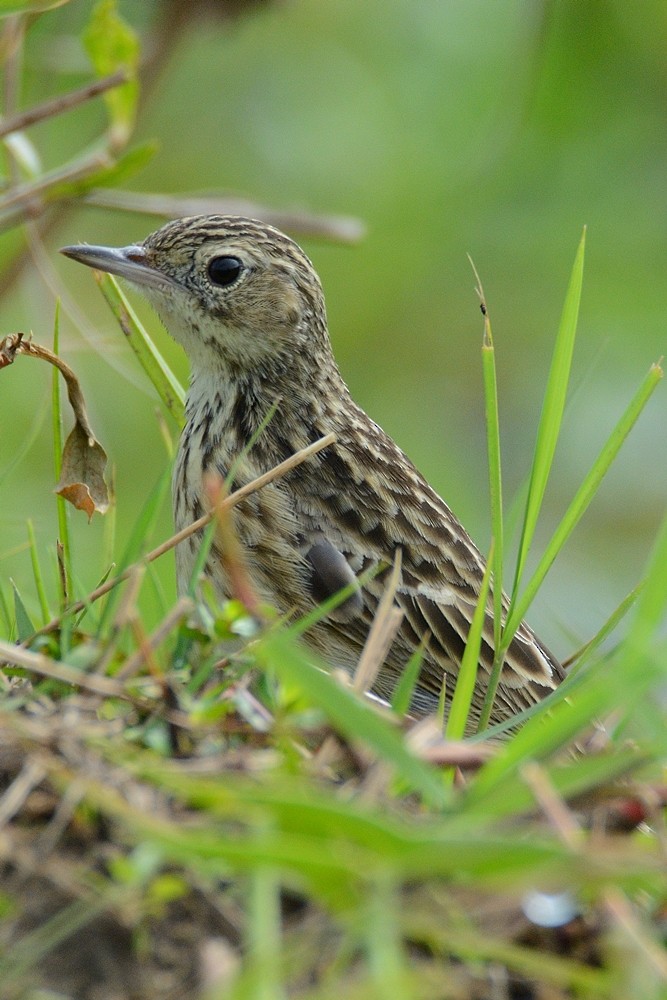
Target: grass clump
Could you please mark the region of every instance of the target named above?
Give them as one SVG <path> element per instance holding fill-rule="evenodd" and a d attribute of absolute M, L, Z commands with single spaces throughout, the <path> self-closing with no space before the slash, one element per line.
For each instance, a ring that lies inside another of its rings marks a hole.
<path fill-rule="evenodd" d="M 200 585 L 149 626 L 136 611 L 138 593 L 150 583 L 150 564 L 171 542 L 145 553 L 143 547 L 167 487 L 166 475 L 147 500 L 127 549 L 94 593 L 80 596 L 72 551 L 62 559 L 62 606 L 54 617 L 32 543 L 36 602 L 18 593 L 3 600 L 8 636 L 0 645 L 2 696 L 0 707 L 2 864 L 0 980 L 7 1000 L 55 994 L 73 998 L 309 998 L 587 998 L 664 997 L 667 973 L 661 941 L 667 885 L 661 815 L 667 734 L 656 694 L 664 684 L 667 643 L 661 630 L 667 598 L 667 526 L 661 533 L 641 588 L 621 610 L 631 615 L 626 635 L 607 653 L 592 643 L 567 681 L 501 742 L 495 729 L 464 739 L 471 685 L 458 687 L 445 732 L 438 719 L 408 719 L 409 681 L 397 692 L 393 709 L 366 697 L 392 619 L 390 598 L 364 655 L 363 671 L 352 682 L 318 663 L 299 643 L 304 623 L 258 625 L 239 599 L 217 607 Z M 566 394 L 583 258 L 581 243 L 558 341 L 533 467 L 517 575 L 504 629 L 497 624 L 498 655 L 584 509 L 660 375 L 654 368 L 581 487 L 528 584 L 521 586 L 525 556 L 545 487 Z M 498 580 L 503 574 L 502 489 L 491 331 L 487 314 L 484 339 L 495 542 L 489 565 Z M 161 359 L 143 353 L 165 404 L 180 399 Z M 55 445 L 59 446 L 59 397 L 55 395 Z M 416 676 L 418 650 L 407 675 Z"/>

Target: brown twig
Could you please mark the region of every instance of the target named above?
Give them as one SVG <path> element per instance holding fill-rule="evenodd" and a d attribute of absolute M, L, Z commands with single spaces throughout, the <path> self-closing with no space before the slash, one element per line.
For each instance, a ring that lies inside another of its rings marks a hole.
<path fill-rule="evenodd" d="M 67 386 L 68 398 L 77 419 L 87 436 L 94 440 L 95 436 L 90 426 L 80 385 L 77 376 L 68 364 L 60 357 L 44 346 L 23 338 L 23 334 L 15 334 L 5 339 L 13 341 L 3 353 L 3 357 L 8 356 L 10 352 L 23 354 L 43 360 L 55 366 L 61 373 Z M 11 361 L 15 360 L 12 355 Z"/>
<path fill-rule="evenodd" d="M 123 572 L 108 580 L 90 593 L 87 597 L 72 604 L 65 613 L 76 614 L 108 593 L 131 575 L 138 565 L 151 563 L 189 537 L 208 525 L 216 515 L 216 511 L 211 511 L 166 540 L 146 555 L 142 560 L 127 567 Z M 250 495 L 276 479 L 284 475 L 335 441 L 335 434 L 331 433 L 297 452 L 268 472 L 237 490 L 222 502 L 220 507 L 226 510 L 235 506 Z M 52 631 L 60 626 L 63 615 L 59 615 L 36 631 L 29 641 L 36 636 Z"/>
<path fill-rule="evenodd" d="M 16 113 L 0 122 L 0 138 L 12 133 L 23 129 L 43 120 L 63 113 L 109 90 L 126 82 L 129 78 L 127 71 L 121 70 L 109 76 L 91 82 L 79 88 L 45 101 L 21 112 Z"/>
<path fill-rule="evenodd" d="M 193 609 L 193 601 L 187 597 L 181 597 L 157 627 L 146 639 L 146 646 L 152 651 L 158 647 L 172 631 L 175 626 Z M 146 658 L 146 648 L 140 648 L 127 658 L 123 665 L 115 674 L 115 678 L 124 681 L 133 676 L 141 669 Z"/>
<path fill-rule="evenodd" d="M 522 778 L 531 790 L 538 804 L 565 846 L 574 851 L 581 850 L 583 833 L 574 816 L 558 793 L 545 770 L 537 763 L 532 760 L 523 765 L 520 771 Z"/>
<path fill-rule="evenodd" d="M 91 191 L 83 200 L 93 206 L 158 216 L 166 220 L 191 215 L 208 214 L 239 215 L 261 219 L 274 226 L 308 237 L 324 238 L 346 243 L 356 243 L 365 235 L 365 225 L 358 219 L 346 216 L 317 215 L 309 212 L 297 210 L 278 210 L 250 200 L 226 195 L 194 196 L 175 196 L 99 188 Z"/>
<path fill-rule="evenodd" d="M 122 684 L 118 683 L 115 679 L 95 674 L 87 674 L 69 665 L 52 659 L 42 654 L 38 654 L 10 643 L 0 640 L 0 658 L 4 661 L 24 668 L 39 675 L 80 687 L 100 695 L 127 698 Z"/>

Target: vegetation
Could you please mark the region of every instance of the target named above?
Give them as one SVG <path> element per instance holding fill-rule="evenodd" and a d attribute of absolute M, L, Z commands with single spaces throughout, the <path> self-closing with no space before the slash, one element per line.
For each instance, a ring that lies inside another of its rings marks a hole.
<path fill-rule="evenodd" d="M 239 598 L 218 608 L 204 585 L 178 601 L 173 592 L 168 521 L 169 463 L 182 414 L 182 361 L 109 278 L 99 284 L 142 369 L 127 376 L 127 360 L 108 350 L 116 407 L 110 420 L 69 334 L 63 351 L 61 314 L 100 313 L 103 299 L 65 291 L 53 325 L 54 354 L 66 354 L 68 393 L 76 399 L 74 445 L 64 446 L 62 426 L 70 422 L 56 366 L 48 405 L 39 410 L 47 328 L 40 296 L 16 300 L 22 267 L 61 290 L 50 249 L 82 205 L 96 205 L 95 226 L 77 216 L 77 234 L 90 240 L 105 213 L 185 214 L 193 199 L 125 191 L 129 177 L 151 177 L 155 143 L 141 137 L 142 111 L 136 80 L 142 38 L 152 41 L 141 78 L 159 110 L 152 118 L 156 133 L 169 99 L 168 67 L 184 11 L 235 17 L 238 4 L 148 4 L 121 17 L 113 2 L 56 5 L 44 0 L 0 4 L 4 45 L 6 178 L 0 208 L 5 234 L 2 285 L 13 324 L 3 345 L 3 429 L 50 410 L 52 433 L 41 416 L 21 441 L 2 483 L 23 483 L 8 518 L 3 562 L 16 568 L 0 576 L 3 627 L 0 717 L 0 980 L 6 1000 L 60 998 L 355 998 L 661 998 L 667 995 L 664 925 L 667 900 L 664 819 L 667 522 L 658 531 L 646 569 L 575 658 L 567 682 L 511 732 L 487 730 L 463 739 L 471 683 L 464 671 L 449 719 L 409 720 L 410 669 L 390 708 L 363 697 L 379 665 L 382 631 L 392 627 L 388 600 L 368 641 L 362 672 L 351 680 L 305 654 L 298 640 L 307 622 L 276 622 L 260 629 Z M 605 441 L 558 518 L 540 535 L 568 399 L 584 267 L 584 238 L 577 251 L 553 348 L 524 496 L 506 516 L 506 447 L 501 461 L 499 410 L 505 406 L 488 301 L 478 286 L 484 314 L 481 335 L 491 502 L 490 564 L 513 596 L 507 627 L 496 634 L 499 659 L 513 625 L 527 612 L 661 378 L 657 363 L 605 420 Z M 60 493 L 101 511 L 110 500 L 98 491 L 103 453 L 91 479 L 87 447 L 91 427 L 120 471 L 126 445 L 143 456 L 125 479 L 111 473 L 110 510 L 90 524 L 62 495 L 43 501 L 37 482 L 59 483 Z M 336 216 L 253 208 L 296 233 L 336 243 L 360 236 L 355 196 Z M 74 65 L 55 98 L 33 82 L 51 44 L 65 63 L 67 31 L 76 30 L 77 52 L 87 51 L 96 79 L 83 78 Z M 261 17 L 297 17 L 276 10 L 251 16 L 250 41 L 263 51 Z M 151 389 L 151 404 L 140 410 L 126 377 Z M 234 496 L 222 501 L 207 528 L 211 540 Z M 224 195 L 197 201 L 197 210 L 238 204 Z M 13 520 L 27 533 L 28 545 L 13 553 Z M 107 117 L 103 125 L 91 109 L 103 93 Z M 555 277 L 544 299 L 563 293 Z M 23 72 L 29 101 L 18 103 Z M 65 112 L 75 125 L 58 131 Z"/>

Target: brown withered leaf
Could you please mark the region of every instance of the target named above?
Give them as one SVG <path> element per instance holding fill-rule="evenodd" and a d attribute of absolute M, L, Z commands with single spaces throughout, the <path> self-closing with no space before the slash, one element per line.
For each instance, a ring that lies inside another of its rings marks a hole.
<path fill-rule="evenodd" d="M 104 476 L 108 456 L 97 440 L 89 423 L 82 391 L 78 380 L 72 369 L 60 358 L 48 349 L 25 339 L 23 333 L 9 334 L 0 343 L 0 368 L 12 364 L 19 353 L 45 360 L 58 368 L 66 382 L 68 397 L 74 413 L 75 423 L 64 445 L 60 478 L 55 488 L 55 492 L 87 514 L 89 522 L 95 511 L 104 514 L 109 507 L 109 498 Z"/>
<path fill-rule="evenodd" d="M 74 427 L 68 436 L 63 451 L 61 473 L 55 492 L 87 514 L 89 522 L 96 511 L 104 515 L 109 505 L 108 493 L 104 477 L 104 472 L 107 462 L 107 456 L 103 448 L 92 434 L 88 432 L 77 416 Z"/>

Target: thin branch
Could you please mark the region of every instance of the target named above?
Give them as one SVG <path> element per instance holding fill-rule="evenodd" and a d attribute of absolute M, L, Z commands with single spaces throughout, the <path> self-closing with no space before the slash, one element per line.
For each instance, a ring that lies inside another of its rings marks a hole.
<path fill-rule="evenodd" d="M 147 637 L 146 646 L 151 650 L 155 650 L 171 633 L 177 624 L 190 613 L 194 605 L 191 599 L 187 597 L 181 597 L 155 630 Z M 114 678 L 124 681 L 134 676 L 141 668 L 145 660 L 146 648 L 140 648 L 128 658 L 116 673 Z"/>
<path fill-rule="evenodd" d="M 65 112 L 109 90 L 126 82 L 129 78 L 127 71 L 121 70 L 109 76 L 91 82 L 80 88 L 50 99 L 9 117 L 0 122 L 0 138 L 14 132 L 19 131 L 38 122 Z"/>
<path fill-rule="evenodd" d="M 260 219 L 279 228 L 298 233 L 302 236 L 328 239 L 346 243 L 356 243 L 365 235 L 365 226 L 360 220 L 352 217 L 320 215 L 298 210 L 277 210 L 253 201 L 225 195 L 193 196 L 177 196 L 95 188 L 84 197 L 85 203 L 100 207 L 153 215 L 166 219 L 203 214 L 226 214 L 247 216 Z"/>
<path fill-rule="evenodd" d="M 62 681 L 73 686 L 83 688 L 98 694 L 105 696 L 128 698 L 122 684 L 118 683 L 115 679 L 95 674 L 87 674 L 80 670 L 67 664 L 52 659 L 42 654 L 38 654 L 10 643 L 0 640 L 0 656 L 4 662 L 10 663 L 51 679 Z"/>

